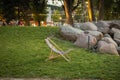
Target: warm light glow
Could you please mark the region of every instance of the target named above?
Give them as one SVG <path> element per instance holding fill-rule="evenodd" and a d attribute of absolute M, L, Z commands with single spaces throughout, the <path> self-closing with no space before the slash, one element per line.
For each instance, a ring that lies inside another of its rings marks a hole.
<path fill-rule="evenodd" d="M 35 15 L 32 13 L 31 16 L 32 17 Z"/>
<path fill-rule="evenodd" d="M 45 23 L 43 22 L 45 21 L 41 21 L 41 24 Z"/>
<path fill-rule="evenodd" d="M 37 25 L 35 23 L 31 25 L 35 27 Z"/>
<path fill-rule="evenodd" d="M 88 1 L 84 2 L 87 4 L 88 4 Z"/>
<path fill-rule="evenodd" d="M 59 17 L 60 21 L 62 18 L 63 17 Z"/>
<path fill-rule="evenodd" d="M 44 26 L 44 21 L 41 21 L 41 26 Z"/>
<path fill-rule="evenodd" d="M 88 0 L 88 8 L 89 20 L 92 21 L 92 15 L 90 3 L 90 0 Z"/>

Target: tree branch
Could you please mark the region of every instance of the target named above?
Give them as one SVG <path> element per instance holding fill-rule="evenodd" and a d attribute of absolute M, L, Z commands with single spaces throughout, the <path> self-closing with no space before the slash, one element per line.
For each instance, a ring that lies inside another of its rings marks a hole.
<path fill-rule="evenodd" d="M 74 7 L 73 5 L 72 12 L 78 7 L 81 2 L 82 1 L 78 0 L 76 5 Z"/>

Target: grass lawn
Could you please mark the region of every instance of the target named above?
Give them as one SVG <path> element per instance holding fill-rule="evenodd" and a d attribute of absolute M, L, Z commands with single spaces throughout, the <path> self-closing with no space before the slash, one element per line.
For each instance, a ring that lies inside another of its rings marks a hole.
<path fill-rule="evenodd" d="M 66 80 L 75 79 L 92 79 L 111 80 L 119 80 L 120 78 L 120 57 L 118 56 L 109 55 L 105 54 L 101 54 L 88 51 L 89 50 L 82 49 L 77 47 L 71 42 L 66 41 L 60 38 L 59 33 L 59 29 L 54 27 L 0 27 L 0 77 L 2 78 L 7 77 L 24 78 L 39 78 L 37 77 L 46 78 L 57 78 Z M 65 50 L 69 49 L 67 48 L 71 48 L 75 49 L 68 54 L 71 58 L 71 60 L 70 62 L 66 62 L 62 57 L 57 58 L 53 60 L 49 61 L 46 62 L 45 59 L 49 56 L 50 50 L 44 40 L 47 37 L 51 35 L 55 35 L 55 37 L 53 39 L 59 46 Z"/>

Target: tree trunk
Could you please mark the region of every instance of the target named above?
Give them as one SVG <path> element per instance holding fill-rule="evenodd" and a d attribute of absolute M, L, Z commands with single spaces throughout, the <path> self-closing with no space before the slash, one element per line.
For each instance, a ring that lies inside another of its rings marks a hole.
<path fill-rule="evenodd" d="M 90 3 L 92 16 L 92 21 L 95 21 L 95 17 L 94 8 L 93 2 L 94 4 L 93 0 L 91 0 Z"/>
<path fill-rule="evenodd" d="M 99 0 L 99 20 L 103 20 L 104 18 L 104 0 Z"/>
<path fill-rule="evenodd" d="M 71 25 L 72 26 L 73 26 L 73 22 L 72 13 L 72 1 L 70 0 L 64 0 L 64 6 L 66 18 L 66 22 L 65 20 L 66 23 Z"/>
<path fill-rule="evenodd" d="M 88 9 L 89 21 L 92 21 L 92 15 L 91 6 L 91 2 L 92 1 L 88 0 Z"/>

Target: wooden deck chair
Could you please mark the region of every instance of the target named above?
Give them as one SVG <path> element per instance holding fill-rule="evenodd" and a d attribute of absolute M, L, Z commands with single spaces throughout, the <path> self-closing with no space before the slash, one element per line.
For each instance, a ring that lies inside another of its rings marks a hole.
<path fill-rule="evenodd" d="M 66 61 L 70 61 L 68 56 L 66 54 L 70 52 L 70 51 L 74 49 L 70 49 L 64 52 L 60 47 L 59 49 L 59 47 L 56 43 L 55 45 L 55 41 L 54 43 L 48 36 L 45 40 L 45 41 L 51 50 L 50 55 L 46 61 L 49 60 L 51 60 L 60 56 L 62 56 Z M 56 53 L 58 54 L 53 54 Z"/>

